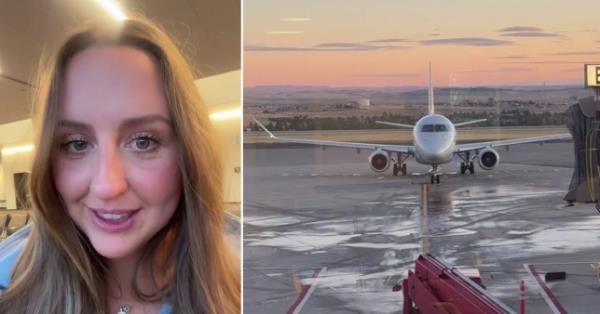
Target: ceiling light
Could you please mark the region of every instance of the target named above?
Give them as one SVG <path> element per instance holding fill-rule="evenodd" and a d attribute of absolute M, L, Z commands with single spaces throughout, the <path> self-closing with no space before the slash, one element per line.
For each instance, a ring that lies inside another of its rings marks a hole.
<path fill-rule="evenodd" d="M 17 146 L 5 148 L 1 151 L 3 155 L 10 155 L 19 153 L 24 152 L 32 151 L 34 149 L 34 145 L 24 145 L 22 146 Z"/>
<path fill-rule="evenodd" d="M 311 18 L 294 17 L 291 17 L 287 18 L 282 18 L 281 21 L 286 22 L 308 22 L 312 20 Z"/>
<path fill-rule="evenodd" d="M 213 113 L 209 116 L 211 120 L 216 121 L 228 120 L 238 118 L 241 116 L 241 109 L 233 109 L 235 110 L 222 111 Z"/>
<path fill-rule="evenodd" d="M 127 19 L 127 17 L 123 12 L 121 8 L 117 2 L 113 0 L 96 0 L 97 3 L 114 18 L 119 21 L 123 21 Z"/>
<path fill-rule="evenodd" d="M 269 31 L 265 33 L 268 34 L 281 35 L 296 34 L 301 34 L 305 32 L 301 31 Z"/>

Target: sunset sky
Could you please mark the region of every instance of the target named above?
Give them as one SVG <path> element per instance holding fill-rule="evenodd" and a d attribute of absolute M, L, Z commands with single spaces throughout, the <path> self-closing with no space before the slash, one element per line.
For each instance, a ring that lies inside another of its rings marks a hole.
<path fill-rule="evenodd" d="M 432 63 L 434 85 L 439 87 L 454 86 L 493 86 L 504 85 L 583 84 L 583 63 L 600 63 L 600 0 L 555 1 L 428 0 L 248 0 L 244 2 L 244 86 L 277 85 L 311 85 L 379 87 L 392 86 L 423 86 L 427 84 L 428 61 Z"/>

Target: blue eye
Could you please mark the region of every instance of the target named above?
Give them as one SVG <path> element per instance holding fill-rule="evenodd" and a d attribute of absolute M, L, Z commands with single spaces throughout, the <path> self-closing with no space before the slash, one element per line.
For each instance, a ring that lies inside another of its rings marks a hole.
<path fill-rule="evenodd" d="M 150 152 L 154 151 L 158 148 L 159 142 L 152 135 L 146 134 L 140 134 L 142 135 L 137 135 L 131 140 L 126 145 L 138 152 Z"/>
<path fill-rule="evenodd" d="M 84 153 L 91 149 L 91 146 L 89 142 L 85 140 L 81 139 L 72 139 L 70 140 L 68 139 L 60 145 L 61 149 L 62 150 L 68 154 L 79 155 Z"/>
<path fill-rule="evenodd" d="M 137 138 L 135 141 L 135 145 L 137 149 L 142 150 L 148 150 L 148 149 L 152 144 L 151 139 L 147 138 Z"/>
<path fill-rule="evenodd" d="M 79 152 L 85 151 L 88 147 L 88 143 L 84 141 L 78 140 L 76 141 L 72 141 L 70 144 L 71 146 L 74 151 Z"/>

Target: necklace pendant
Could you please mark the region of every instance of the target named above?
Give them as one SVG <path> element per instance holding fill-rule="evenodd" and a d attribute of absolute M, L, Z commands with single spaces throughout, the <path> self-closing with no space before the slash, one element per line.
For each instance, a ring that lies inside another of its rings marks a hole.
<path fill-rule="evenodd" d="M 118 311 L 117 314 L 128 314 L 130 310 L 131 309 L 127 306 L 121 306 Z"/>

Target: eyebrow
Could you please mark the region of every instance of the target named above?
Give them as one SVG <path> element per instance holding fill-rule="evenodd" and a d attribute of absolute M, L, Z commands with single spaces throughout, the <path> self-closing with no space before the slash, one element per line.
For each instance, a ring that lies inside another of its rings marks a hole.
<path fill-rule="evenodd" d="M 170 126 L 172 125 L 171 121 L 167 118 L 162 115 L 158 114 L 153 114 L 149 115 L 143 116 L 127 119 L 120 123 L 119 128 L 120 130 L 125 129 L 132 128 L 140 125 L 153 123 L 158 122 L 162 122 Z M 62 120 L 59 122 L 59 126 L 72 128 L 87 131 L 94 129 L 88 124 L 76 121 L 68 120 Z"/>
<path fill-rule="evenodd" d="M 153 115 L 149 115 L 138 117 L 132 118 L 125 120 L 120 124 L 119 129 L 124 129 L 131 128 L 136 126 L 158 122 L 162 122 L 170 126 L 172 125 L 170 120 L 162 115 L 158 114 L 151 114 Z"/>

